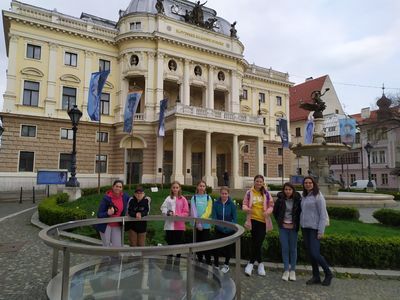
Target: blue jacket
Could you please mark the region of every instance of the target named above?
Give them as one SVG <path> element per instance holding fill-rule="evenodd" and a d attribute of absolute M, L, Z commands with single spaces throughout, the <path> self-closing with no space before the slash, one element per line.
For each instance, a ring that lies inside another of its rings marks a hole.
<path fill-rule="evenodd" d="M 227 221 L 233 223 L 237 223 L 237 210 L 236 206 L 229 196 L 227 203 L 223 204 L 222 202 L 220 198 L 219 198 L 214 202 L 212 210 L 212 219 L 216 220 L 220 220 Z M 215 228 L 218 231 L 226 234 L 234 232 L 234 230 L 226 227 L 216 225 Z"/>
<path fill-rule="evenodd" d="M 109 217 L 107 212 L 109 207 L 112 203 L 111 197 L 110 196 L 106 194 L 101 201 L 99 207 L 97 214 L 98 219 L 99 218 L 107 218 Z M 125 193 L 124 192 L 122 196 L 123 202 L 123 209 L 121 213 L 121 217 L 126 215 L 128 200 L 129 200 L 129 195 Z M 102 224 L 97 224 L 94 226 L 96 230 L 104 233 L 108 224 L 104 223 Z"/>

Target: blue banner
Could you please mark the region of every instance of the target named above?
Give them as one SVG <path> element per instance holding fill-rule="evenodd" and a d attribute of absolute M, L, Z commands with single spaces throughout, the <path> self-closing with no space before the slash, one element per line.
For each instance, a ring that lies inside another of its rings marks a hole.
<path fill-rule="evenodd" d="M 281 138 L 282 142 L 282 147 L 285 148 L 289 148 L 289 140 L 288 131 L 287 120 L 283 118 L 280 118 L 279 121 L 279 134 Z"/>
<path fill-rule="evenodd" d="M 164 137 L 165 135 L 165 112 L 167 107 L 168 101 L 168 99 L 164 99 L 160 101 L 160 108 L 159 121 L 158 136 L 160 137 Z"/>
<path fill-rule="evenodd" d="M 313 119 L 309 119 L 306 123 L 305 128 L 305 138 L 304 143 L 307 144 L 312 144 L 313 142 L 314 124 L 314 123 Z"/>
<path fill-rule="evenodd" d="M 47 184 L 45 185 L 52 184 L 66 184 L 67 180 L 68 171 L 66 170 L 38 170 L 37 173 L 37 184 Z"/>
<path fill-rule="evenodd" d="M 352 145 L 353 145 L 355 141 L 356 129 L 356 120 L 351 118 L 347 118 L 343 119 L 339 119 L 341 142 L 351 146 Z"/>
<path fill-rule="evenodd" d="M 88 98 L 88 102 L 87 111 L 89 116 L 92 121 L 99 121 L 100 117 L 100 99 L 103 87 L 105 83 L 110 71 L 100 71 L 102 72 L 98 72 L 92 73 L 90 82 Z"/>
<path fill-rule="evenodd" d="M 128 93 L 125 105 L 124 118 L 124 130 L 122 131 L 130 133 L 132 131 L 133 125 L 134 116 L 136 112 L 140 99 L 141 99 L 142 91 L 136 91 Z"/>

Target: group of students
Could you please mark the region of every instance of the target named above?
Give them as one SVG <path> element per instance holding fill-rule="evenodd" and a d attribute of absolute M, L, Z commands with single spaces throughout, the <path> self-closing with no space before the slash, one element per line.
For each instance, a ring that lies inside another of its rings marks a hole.
<path fill-rule="evenodd" d="M 245 194 L 242 207 L 247 216 L 244 226 L 251 232 L 250 260 L 245 268 L 245 274 L 251 277 L 256 262 L 258 275 L 266 276 L 261 254 L 263 242 L 268 231 L 272 230 L 272 216 L 274 216 L 278 225 L 284 271 L 282 279 L 286 281 L 296 281 L 297 245 L 298 232 L 301 227 L 305 248 L 312 266 L 312 278 L 305 283 L 310 284 L 321 284 L 329 287 L 333 276 L 325 259 L 320 252 L 320 241 L 323 236 L 328 219 L 325 200 L 312 176 L 304 177 L 302 194 L 298 193 L 291 183 L 285 183 L 275 202 L 265 187 L 264 177 L 257 174 L 254 178 L 254 184 Z M 206 192 L 206 182 L 200 181 L 196 187 L 196 192 L 190 201 L 190 209 L 188 201 L 182 194 L 181 184 L 175 180 L 171 185 L 170 194 L 164 201 L 161 207 L 162 214 L 168 216 L 191 216 L 196 218 L 221 220 L 237 224 L 237 216 L 236 205 L 229 195 L 229 189 L 225 187 L 220 188 L 220 196 L 214 201 Z M 116 217 L 128 215 L 135 218 L 140 219 L 148 214 L 150 210 L 150 198 L 145 196 L 143 188 L 139 186 L 135 189 L 133 197 L 129 197 L 123 190 L 123 182 L 118 180 L 113 183 L 112 189 L 106 193 L 100 204 L 97 216 L 101 218 Z M 219 269 L 225 273 L 229 272 L 229 262 L 233 252 L 233 244 L 212 251 L 197 252 L 197 260 L 212 265 L 211 256 L 214 257 L 214 267 L 219 268 L 219 257 L 225 257 L 224 265 Z M 96 225 L 104 246 L 122 247 L 122 234 L 120 224 L 116 222 Z M 166 220 L 164 228 L 168 245 L 184 244 L 185 221 L 178 221 Z M 147 221 L 127 222 L 126 227 L 129 232 L 129 241 L 131 246 L 145 246 L 147 226 Z M 196 242 L 207 241 L 211 239 L 210 231 L 211 225 L 205 222 L 196 222 L 195 226 L 196 234 Z M 226 227 L 215 225 L 215 238 L 222 238 L 233 234 L 234 230 Z M 319 265 L 325 273 L 324 281 L 320 280 Z"/>

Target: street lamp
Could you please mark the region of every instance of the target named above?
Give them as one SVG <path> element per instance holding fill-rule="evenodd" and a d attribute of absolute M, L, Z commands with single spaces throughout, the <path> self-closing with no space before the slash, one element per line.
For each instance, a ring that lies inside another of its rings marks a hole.
<path fill-rule="evenodd" d="M 371 179 L 371 174 L 370 157 L 370 153 L 373 147 L 369 142 L 364 146 L 364 148 L 367 152 L 368 172 L 368 178 L 367 189 L 371 190 L 373 187 L 373 185 Z"/>
<path fill-rule="evenodd" d="M 69 180 L 66 184 L 67 187 L 79 187 L 80 185 L 78 181 L 75 176 L 76 176 L 76 138 L 77 126 L 81 117 L 82 117 L 82 113 L 77 107 L 77 105 L 74 105 L 68 112 L 68 114 L 72 122 L 73 138 L 72 162 L 71 169 L 71 176 Z"/>

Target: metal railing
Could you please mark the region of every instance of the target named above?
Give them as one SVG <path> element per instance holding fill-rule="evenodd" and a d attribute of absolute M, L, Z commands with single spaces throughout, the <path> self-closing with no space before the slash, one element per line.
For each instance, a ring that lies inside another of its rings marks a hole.
<path fill-rule="evenodd" d="M 236 299 L 241 299 L 240 278 L 240 258 L 241 254 L 240 241 L 240 237 L 244 232 L 244 228 L 239 225 L 224 221 L 189 217 L 167 216 L 147 216 L 139 220 L 135 218 L 125 217 L 90 219 L 75 221 L 59 224 L 44 229 L 39 232 L 39 237 L 43 240 L 45 244 L 53 248 L 52 279 L 58 274 L 58 266 L 59 252 L 63 251 L 63 258 L 61 280 L 61 300 L 69 300 L 70 262 L 70 254 L 73 253 L 97 256 L 101 255 L 114 256 L 130 255 L 141 256 L 160 256 L 182 254 L 187 254 L 187 260 L 186 299 L 191 299 L 193 282 L 193 268 L 194 256 L 196 252 L 215 249 L 235 243 L 236 257 L 236 261 L 234 281 L 236 286 Z M 235 231 L 232 235 L 219 239 L 196 243 L 196 230 L 193 231 L 192 243 L 175 245 L 161 246 L 129 247 L 113 247 L 95 246 L 83 244 L 73 241 L 59 240 L 60 232 L 78 227 L 117 222 L 122 222 L 122 235 L 124 235 L 125 222 L 146 221 L 173 221 L 195 222 L 200 222 L 227 227 Z"/>

